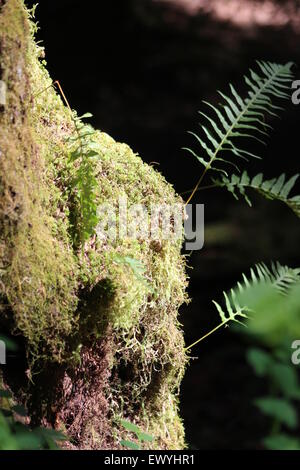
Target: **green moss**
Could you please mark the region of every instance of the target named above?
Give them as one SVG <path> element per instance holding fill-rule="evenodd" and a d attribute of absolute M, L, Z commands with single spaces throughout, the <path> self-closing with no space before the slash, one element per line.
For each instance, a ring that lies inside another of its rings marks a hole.
<path fill-rule="evenodd" d="M 124 417 L 133 421 L 156 438 L 155 443 L 149 445 L 156 448 L 182 448 L 184 444 L 183 426 L 178 415 L 178 393 L 186 362 L 183 337 L 178 319 L 178 309 L 186 299 L 185 259 L 180 254 L 181 240 L 158 240 L 158 246 L 146 238 L 135 240 L 128 238 L 115 241 L 94 236 L 86 243 L 83 251 L 77 252 L 74 248 L 70 215 L 74 209 L 70 180 L 76 169 L 76 163 L 70 163 L 68 137 L 74 134 L 74 125 L 69 111 L 51 86 L 52 82 L 40 58 L 44 51 L 33 42 L 35 28 L 21 0 L 7 0 L 0 13 L 0 39 L 2 43 L 1 68 L 8 85 L 8 104 L 0 115 L 1 132 L 0 147 L 5 158 L 0 159 L 0 270 L 5 271 L 0 283 L 0 316 L 5 324 L 13 321 L 13 331 L 25 337 L 29 363 L 34 373 L 48 364 L 63 364 L 67 372 L 76 376 L 80 361 L 81 345 L 93 352 L 93 345 L 104 340 L 108 343 L 106 357 L 108 370 L 105 391 L 108 413 L 100 418 L 106 422 L 117 448 L 125 431 L 117 426 L 118 419 Z M 174 190 L 156 170 L 145 164 L 127 145 L 118 143 L 104 133 L 97 132 L 93 138 L 99 146 L 99 156 L 95 161 L 95 174 L 99 182 L 97 201 L 99 205 L 107 202 L 116 206 L 120 197 L 126 195 L 129 206 L 138 203 L 150 209 L 152 204 L 173 204 L 182 202 Z M 107 446 L 96 423 L 82 422 L 82 446 L 99 448 Z M 116 262 L 121 257 L 129 257 L 140 261 L 145 268 L 144 283 L 126 263 Z M 92 379 L 87 376 L 86 380 L 93 389 Z"/>
<path fill-rule="evenodd" d="M 20 5 L 20 1 L 10 0 L 4 5 L 0 19 L 0 29 L 5 38 L 1 59 L 3 78 L 7 80 L 7 105 L 1 115 L 1 149 L 5 157 L 1 161 L 1 204 L 0 208 L 2 233 L 0 262 L 5 272 L 3 279 L 3 294 L 14 314 L 14 330 L 22 333 L 28 342 L 28 351 L 31 362 L 38 358 L 51 356 L 55 360 L 60 360 L 64 351 L 65 337 L 73 330 L 76 320 L 76 279 L 77 265 L 63 226 L 54 214 L 57 209 L 56 201 L 59 197 L 59 190 L 55 185 L 54 175 L 47 163 L 48 136 L 46 131 L 47 127 L 34 125 L 39 118 L 34 113 L 32 98 L 35 92 L 29 57 L 36 60 L 37 52 L 31 38 L 32 27 L 28 21 L 28 14 Z"/>

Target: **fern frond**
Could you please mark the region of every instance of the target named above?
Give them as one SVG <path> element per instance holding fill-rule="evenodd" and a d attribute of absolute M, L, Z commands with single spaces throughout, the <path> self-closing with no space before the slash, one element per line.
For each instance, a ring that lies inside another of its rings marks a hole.
<path fill-rule="evenodd" d="M 245 325 L 238 317 L 244 319 L 248 318 L 248 313 L 252 311 L 247 307 L 241 307 L 238 302 L 236 295 L 233 289 L 230 292 L 230 298 L 224 291 L 223 294 L 225 299 L 226 311 L 216 301 L 212 301 L 217 309 L 218 312 L 221 319 L 221 323 L 204 335 L 184 349 L 188 352 L 196 345 L 212 334 L 220 328 L 226 326 L 231 321 Z"/>
<path fill-rule="evenodd" d="M 241 306 L 239 302 L 240 294 L 245 294 L 245 292 L 260 284 L 268 284 L 281 295 L 287 295 L 292 286 L 297 285 L 300 281 L 300 268 L 292 268 L 282 265 L 278 262 L 272 263 L 270 268 L 264 263 L 257 264 L 252 268 L 250 270 L 250 276 L 242 275 L 243 279 L 243 282 L 238 282 L 236 287 L 231 289 L 229 295 L 224 292 L 223 293 L 225 301 L 225 307 L 223 308 L 216 302 L 213 300 L 221 319 L 221 327 L 230 321 L 234 321 L 243 324 L 237 317 L 249 318 L 250 308 L 245 305 Z"/>
<path fill-rule="evenodd" d="M 251 178 L 249 177 L 246 171 L 244 171 L 241 176 L 233 174 L 230 179 L 224 175 L 220 180 L 213 179 L 214 184 L 220 187 L 226 187 L 233 195 L 238 200 L 238 192 L 244 197 L 247 203 L 251 206 L 251 202 L 246 193 L 247 188 L 255 190 L 268 199 L 273 200 L 278 200 L 284 203 L 293 210 L 296 215 L 300 218 L 300 195 L 289 197 L 290 194 L 300 174 L 295 175 L 289 179 L 286 179 L 286 175 L 284 173 L 277 178 L 275 178 L 268 180 L 264 180 L 262 172 Z"/>
<path fill-rule="evenodd" d="M 250 289 L 261 284 L 270 286 L 280 294 L 284 296 L 287 295 L 292 286 L 297 285 L 300 281 L 300 268 L 292 268 L 282 265 L 278 262 L 272 263 L 270 268 L 264 263 L 259 263 L 250 269 L 250 274 L 247 278 L 246 274 L 242 274 L 243 281 L 237 283 L 237 286 L 230 291 L 230 296 L 223 292 L 225 298 L 226 314 L 222 309 L 215 301 L 213 301 L 220 315 L 222 322 L 231 320 L 236 321 L 236 316 L 242 316 L 247 317 L 246 311 L 251 311 L 247 305 L 240 306 L 238 299 Z"/>
<path fill-rule="evenodd" d="M 71 113 L 75 128 L 76 133 L 67 139 L 70 146 L 70 152 L 69 159 L 72 164 L 76 162 L 74 166 L 75 172 L 72 182 L 72 186 L 75 191 L 75 199 L 78 205 L 78 210 L 74 212 L 74 244 L 83 247 L 85 242 L 94 234 L 98 222 L 97 209 L 97 191 L 98 183 L 94 173 L 94 157 L 99 158 L 100 152 L 99 144 L 93 138 L 96 132 L 91 125 L 83 123 L 81 120 L 93 116 L 89 113 L 85 113 L 83 116 L 77 117 L 75 113 Z"/>
<path fill-rule="evenodd" d="M 271 126 L 265 122 L 265 115 L 278 116 L 278 112 L 283 108 L 272 104 L 272 98 L 288 99 L 290 86 L 293 75 L 291 71 L 292 63 L 290 62 L 284 65 L 268 62 L 257 61 L 260 72 L 260 76 L 250 69 L 250 77 L 245 77 L 245 81 L 249 88 L 248 95 L 244 100 L 230 83 L 231 96 L 219 92 L 224 101 L 223 105 L 216 107 L 204 101 L 215 113 L 215 119 L 202 112 L 199 113 L 207 120 L 207 126 L 201 125 L 202 131 L 201 135 L 191 132 L 204 152 L 200 155 L 190 148 L 184 148 L 189 152 L 204 166 L 204 173 L 211 169 L 227 175 L 226 171 L 219 167 L 219 162 L 233 165 L 239 172 L 239 165 L 224 156 L 220 156 L 220 153 L 228 152 L 243 160 L 260 157 L 241 148 L 236 143 L 236 138 L 251 138 L 263 143 Z"/>
<path fill-rule="evenodd" d="M 291 268 L 287 266 L 282 266 L 277 261 L 276 265 L 272 264 L 272 271 L 273 279 L 271 280 L 272 284 L 281 294 L 286 295 L 291 287 L 296 284 L 300 282 L 300 268 Z"/>
<path fill-rule="evenodd" d="M 243 273 L 243 283 L 238 282 L 237 287 L 240 293 L 244 292 L 248 289 L 260 283 L 267 283 L 277 290 L 281 295 L 286 295 L 291 287 L 295 284 L 300 283 L 300 268 L 291 268 L 287 266 L 282 265 L 278 262 L 271 264 L 271 269 L 264 263 L 260 263 L 255 265 L 255 267 L 250 269 L 250 276 L 248 277 Z M 233 290 L 236 296 L 236 291 L 234 288 Z"/>
<path fill-rule="evenodd" d="M 235 287 L 231 289 L 229 293 L 223 292 L 225 303 L 224 307 L 215 301 L 212 301 L 218 311 L 221 321 L 217 326 L 186 348 L 186 351 L 190 351 L 190 349 L 216 331 L 220 328 L 227 325 L 231 321 L 239 323 L 247 327 L 241 320 L 246 319 L 251 319 L 251 313 L 254 310 L 248 305 L 240 305 L 244 302 L 245 294 L 261 286 L 266 286 L 270 288 L 272 292 L 279 293 L 281 297 L 286 297 L 290 290 L 300 285 L 300 268 L 292 268 L 282 265 L 278 262 L 271 264 L 270 268 L 264 263 L 257 264 L 251 269 L 248 277 L 243 273 L 243 282 L 238 282 Z M 265 291 L 269 294 L 268 290 Z"/>

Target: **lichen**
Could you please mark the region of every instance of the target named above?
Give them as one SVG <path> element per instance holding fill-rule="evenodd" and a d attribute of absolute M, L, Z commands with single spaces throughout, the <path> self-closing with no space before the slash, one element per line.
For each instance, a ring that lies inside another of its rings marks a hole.
<path fill-rule="evenodd" d="M 72 191 L 70 180 L 75 163 L 70 162 L 67 139 L 75 132 L 72 116 L 54 89 L 43 59 L 43 49 L 34 42 L 35 27 L 30 14 L 21 0 L 6 0 L 0 11 L 1 78 L 7 85 L 7 103 L 0 113 L 0 325 L 13 334 L 22 336 L 25 342 L 30 381 L 24 385 L 26 400 L 34 425 L 38 422 L 65 429 L 71 439 L 71 448 L 118 448 L 126 432 L 119 424 L 121 418 L 129 419 L 154 436 L 155 440 L 149 448 L 184 448 L 184 429 L 178 414 L 178 393 L 187 360 L 178 315 L 179 306 L 187 300 L 185 292 L 186 284 L 185 261 L 181 253 L 181 240 L 159 240 L 159 250 L 151 240 L 126 238 L 114 240 L 93 236 L 80 251 L 75 249 L 72 239 Z M 174 190 L 157 171 L 145 163 L 125 144 L 116 143 L 109 135 L 99 131 L 93 137 L 98 144 L 99 155 L 95 163 L 95 174 L 98 180 L 97 203 L 117 204 L 120 196 L 126 195 L 129 205 L 140 203 L 148 209 L 155 203 L 175 204 L 182 202 Z M 115 259 L 126 256 L 140 261 L 145 268 L 146 282 L 142 282 L 126 264 L 118 263 Z M 4 371 L 7 383 L 11 383 L 9 371 Z M 101 371 L 102 379 L 98 379 L 94 370 Z"/>

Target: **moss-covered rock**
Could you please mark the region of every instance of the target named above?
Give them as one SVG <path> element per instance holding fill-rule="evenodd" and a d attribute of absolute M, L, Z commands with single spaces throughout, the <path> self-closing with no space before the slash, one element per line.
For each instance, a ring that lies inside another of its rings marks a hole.
<path fill-rule="evenodd" d="M 73 182 L 79 163 L 70 159 L 70 138 L 75 135 L 74 118 L 57 93 L 45 68 L 43 49 L 34 43 L 35 26 L 31 14 L 21 0 L 0 0 L 0 80 L 6 91 L 0 113 L 0 329 L 21 338 L 27 358 L 19 372 L 3 368 L 4 379 L 19 399 L 27 405 L 33 425 L 38 423 L 64 430 L 71 439 L 70 448 L 118 448 L 127 431 L 119 424 L 122 418 L 130 420 L 155 437 L 155 442 L 146 444 L 151 448 L 181 448 L 185 445 L 183 427 L 178 414 L 177 396 L 186 363 L 183 338 L 178 319 L 178 308 L 186 299 L 186 278 L 180 240 L 151 240 L 141 237 L 136 239 L 125 237 L 114 240 L 93 234 L 80 250 L 74 241 L 74 213 L 79 211 Z M 157 171 L 144 163 L 127 145 L 118 143 L 104 133 L 96 131 L 91 138 L 97 146 L 97 157 L 93 158 L 93 171 L 98 183 L 96 193 L 97 206 L 107 202 L 116 207 L 120 197 L 127 197 L 129 205 L 142 204 L 149 210 L 153 204 L 174 204 L 182 202 L 172 188 Z M 137 274 L 129 263 L 138 259 L 144 270 L 143 275 Z"/>

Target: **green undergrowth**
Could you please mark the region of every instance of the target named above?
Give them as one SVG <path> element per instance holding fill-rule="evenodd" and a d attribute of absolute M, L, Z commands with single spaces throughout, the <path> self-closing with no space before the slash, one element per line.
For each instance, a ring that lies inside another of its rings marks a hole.
<path fill-rule="evenodd" d="M 45 364 L 62 365 L 68 369 L 79 367 L 81 345 L 93 347 L 93 343 L 109 337 L 109 378 L 105 386 L 105 395 L 109 406 L 106 418 L 117 448 L 125 432 L 117 423 L 124 418 L 133 422 L 156 438 L 153 442 L 145 443 L 151 448 L 182 448 L 184 444 L 183 426 L 179 417 L 177 396 L 187 360 L 184 350 L 184 342 L 178 318 L 178 307 L 187 300 L 185 292 L 186 282 L 185 261 L 181 254 L 181 240 L 159 240 L 154 243 L 142 237 L 136 240 L 126 238 L 115 241 L 92 234 L 80 250 L 74 243 L 74 215 L 80 211 L 76 187 L 72 182 L 81 162 L 70 159 L 70 138 L 75 135 L 74 119 L 53 86 L 45 66 L 43 49 L 33 41 L 36 27 L 21 0 L 7 0 L 0 11 L 1 79 L 7 84 L 7 104 L 0 112 L 1 137 L 0 179 L 0 324 L 14 334 L 22 335 L 25 340 L 27 357 L 33 386 Z M 158 172 L 148 165 L 125 144 L 116 142 L 104 132 L 96 131 L 90 137 L 97 147 L 97 155 L 93 157 L 93 176 L 98 180 L 94 195 L 97 206 L 108 202 L 116 207 L 120 197 L 128 197 L 128 205 L 142 204 L 149 209 L 154 204 L 182 202 L 173 189 Z M 105 442 L 99 438 L 97 427 L 92 432 L 93 437 L 81 442 L 81 447 L 105 447 Z M 89 423 L 83 423 L 82 428 L 87 429 Z"/>

